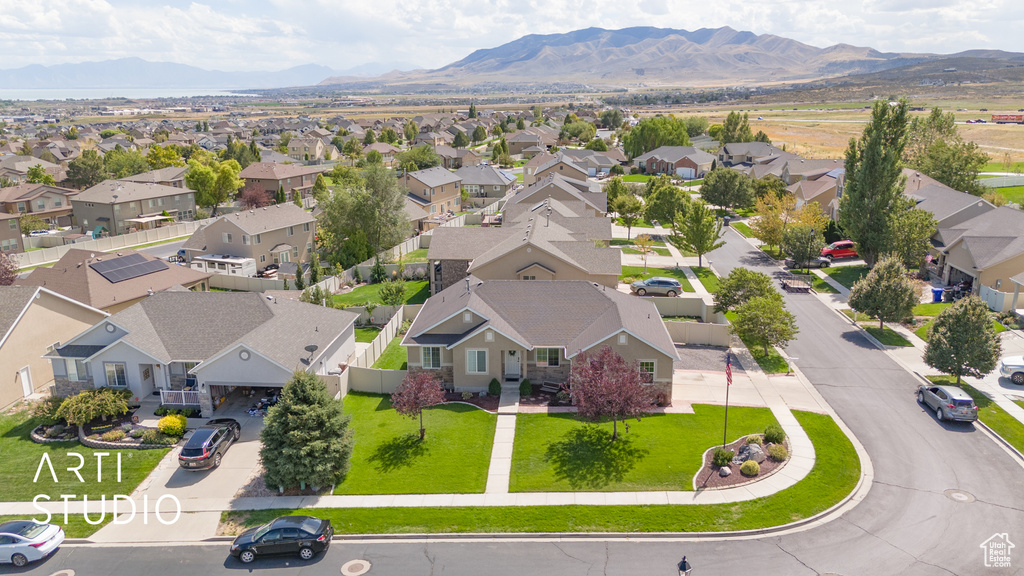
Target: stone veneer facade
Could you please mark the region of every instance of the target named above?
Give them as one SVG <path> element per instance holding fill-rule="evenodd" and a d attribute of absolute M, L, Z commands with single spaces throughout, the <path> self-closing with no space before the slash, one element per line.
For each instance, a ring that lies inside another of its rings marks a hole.
<path fill-rule="evenodd" d="M 94 387 L 94 382 L 91 378 L 85 381 L 71 381 L 67 378 L 58 376 L 54 378 L 53 395 L 60 397 L 65 397 L 77 394 L 83 391 L 93 389 Z"/>

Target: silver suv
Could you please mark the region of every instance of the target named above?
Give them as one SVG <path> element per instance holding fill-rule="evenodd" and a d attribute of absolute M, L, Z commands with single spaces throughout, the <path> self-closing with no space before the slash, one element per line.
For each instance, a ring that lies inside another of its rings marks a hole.
<path fill-rule="evenodd" d="M 653 277 L 648 279 L 635 281 L 630 285 L 631 292 L 635 293 L 640 296 L 651 295 L 662 295 L 672 297 L 679 295 L 682 291 L 682 287 L 680 282 L 674 278 L 662 277 Z"/>
<path fill-rule="evenodd" d="M 925 406 L 934 410 L 938 421 L 946 420 L 972 422 L 978 419 L 977 407 L 970 395 L 960 388 L 953 386 L 943 385 L 939 386 L 935 385 L 930 386 L 922 385 L 918 392 L 918 401 Z"/>

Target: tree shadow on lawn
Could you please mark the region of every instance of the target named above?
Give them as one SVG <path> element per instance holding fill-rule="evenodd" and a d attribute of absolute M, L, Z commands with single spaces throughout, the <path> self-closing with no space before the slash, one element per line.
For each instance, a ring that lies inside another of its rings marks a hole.
<path fill-rule="evenodd" d="M 384 442 L 378 446 L 368 461 L 375 464 L 375 469 L 381 473 L 388 473 L 406 467 L 411 466 L 416 459 L 426 455 L 429 451 L 420 440 L 418 432 L 395 437 Z"/>
<path fill-rule="evenodd" d="M 605 487 L 614 482 L 621 482 L 624 478 L 648 453 L 647 449 L 638 448 L 632 445 L 632 439 L 620 434 L 614 442 L 611 441 L 611 432 L 592 425 L 579 427 L 566 434 L 562 440 L 554 442 L 548 445 L 545 458 L 553 467 L 557 479 L 567 481 L 572 489 L 596 489 Z"/>

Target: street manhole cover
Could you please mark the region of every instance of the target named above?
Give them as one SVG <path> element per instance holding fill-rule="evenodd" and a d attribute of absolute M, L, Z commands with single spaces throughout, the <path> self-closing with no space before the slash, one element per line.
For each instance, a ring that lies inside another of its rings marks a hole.
<path fill-rule="evenodd" d="M 944 491 L 944 495 L 952 500 L 958 502 L 969 503 L 975 501 L 975 497 L 971 494 L 961 490 L 957 490 L 952 489 Z"/>
<path fill-rule="evenodd" d="M 369 561 L 358 559 L 352 560 L 344 564 L 341 568 L 341 574 L 344 576 L 360 576 L 366 573 L 370 570 L 371 565 Z"/>

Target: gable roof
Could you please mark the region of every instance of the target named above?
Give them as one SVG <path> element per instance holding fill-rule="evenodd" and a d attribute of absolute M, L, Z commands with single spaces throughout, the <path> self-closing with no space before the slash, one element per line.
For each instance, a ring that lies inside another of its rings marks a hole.
<path fill-rule="evenodd" d="M 250 179 L 262 179 L 279 180 L 306 175 L 321 173 L 326 171 L 326 167 L 321 165 L 305 166 L 297 164 L 288 164 L 272 162 L 257 162 L 249 165 L 239 173 L 239 178 Z"/>
<path fill-rule="evenodd" d="M 603 213 L 607 211 L 607 195 L 603 192 L 585 192 L 573 181 L 558 174 L 550 174 L 547 178 L 543 178 L 519 192 L 509 200 L 503 208 L 508 209 L 508 207 L 523 203 L 533 205 L 549 196 L 548 187 L 553 187 L 566 192 L 575 199 L 585 202 L 599 212 Z M 588 190 L 589 184 L 582 183 Z"/>
<path fill-rule="evenodd" d="M 994 205 L 982 198 L 968 193 L 955 190 L 939 183 L 927 185 L 911 192 L 906 192 L 907 196 L 915 201 L 917 207 L 932 213 L 937 222 L 941 224 L 943 220 L 975 204 L 981 207 L 987 206 L 989 210 L 994 209 Z"/>
<path fill-rule="evenodd" d="M 219 217 L 218 221 L 230 222 L 249 235 L 260 234 L 292 226 L 315 222 L 315 218 L 310 213 L 290 202 L 246 210 L 241 210 Z M 216 223 L 216 221 L 203 228 L 204 230 Z"/>
<path fill-rule="evenodd" d="M 634 162 L 645 162 L 653 158 L 669 162 L 674 164 L 684 158 L 690 158 L 695 164 L 704 164 L 713 162 L 716 157 L 704 151 L 691 146 L 661 146 L 635 158 Z"/>
<path fill-rule="evenodd" d="M 0 202 L 6 202 L 10 203 L 30 201 L 48 192 L 62 195 L 68 197 L 77 195 L 79 191 L 38 183 L 23 183 L 13 186 L 0 188 Z"/>
<path fill-rule="evenodd" d="M 157 292 L 179 285 L 190 284 L 209 278 L 212 274 L 200 272 L 183 266 L 171 265 L 162 270 L 116 283 L 112 283 L 91 267 L 90 264 L 132 254 L 139 254 L 148 261 L 161 259 L 129 249 L 120 249 L 114 254 L 71 248 L 51 268 L 36 268 L 25 278 L 17 280 L 14 284 L 22 286 L 42 286 L 54 292 L 98 309 L 102 309 L 146 296 L 150 291 Z"/>
<path fill-rule="evenodd" d="M 468 288 L 460 282 L 429 298 L 418 314 L 402 343 L 412 345 L 447 343 L 451 347 L 469 333 L 491 328 L 530 347 L 562 347 L 570 358 L 619 332 L 626 331 L 673 359 L 677 358 L 675 348 L 653 302 L 584 281 L 543 281 L 495 280 L 483 282 L 470 276 Z M 486 320 L 461 334 L 445 335 L 430 331 L 434 326 L 467 308 Z M 545 302 L 543 311 L 538 309 L 537 302 Z"/>
<path fill-rule="evenodd" d="M 170 182 L 183 179 L 188 170 L 188 166 L 180 167 L 172 167 L 165 168 L 149 171 L 120 179 L 124 181 L 143 183 L 151 183 Z"/>
<path fill-rule="evenodd" d="M 106 320 L 129 332 L 117 341 L 126 343 L 166 363 L 174 361 L 205 361 L 239 346 L 245 346 L 290 370 L 317 369 L 316 361 L 328 348 L 357 318 L 356 314 L 285 299 L 267 300 L 259 293 L 220 293 L 175 291 L 156 294 L 111 316 Z M 317 346 L 318 355 L 305 350 L 310 345 Z M 203 318 L 202 330 L 196 328 L 196 318 Z M 304 363 L 311 355 L 314 360 L 309 364 Z"/>
<path fill-rule="evenodd" d="M 970 255 L 978 269 L 982 270 L 1011 258 L 1024 254 L 1024 236 L 1020 235 L 1024 227 L 1024 211 L 1002 206 L 986 212 L 950 228 L 940 229 L 938 233 L 941 241 L 946 247 L 952 247 L 956 243 L 962 241 L 965 249 Z"/>
<path fill-rule="evenodd" d="M 0 347 L 4 344 L 10 336 L 19 321 L 28 309 L 32 302 L 42 294 L 47 294 L 107 317 L 107 313 L 71 299 L 45 288 L 34 286 L 0 286 Z"/>
<path fill-rule="evenodd" d="M 72 200 L 82 202 L 90 202 L 106 204 L 111 204 L 115 202 L 119 204 L 188 193 L 192 190 L 148 182 L 144 183 L 124 180 L 106 180 L 79 193 Z"/>
<path fill-rule="evenodd" d="M 514 176 L 491 165 L 480 164 L 475 166 L 464 166 L 455 171 L 455 175 L 462 179 L 462 185 L 488 185 L 506 186 L 516 181 Z"/>
<path fill-rule="evenodd" d="M 440 187 L 448 184 L 461 182 L 461 177 L 440 166 L 430 168 L 408 173 L 407 176 L 416 180 L 428 187 Z"/>

